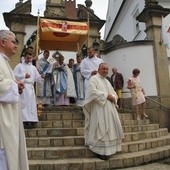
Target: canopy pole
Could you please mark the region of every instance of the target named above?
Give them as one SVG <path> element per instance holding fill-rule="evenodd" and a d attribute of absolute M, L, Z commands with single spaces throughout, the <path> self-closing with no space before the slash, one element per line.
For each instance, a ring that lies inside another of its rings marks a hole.
<path fill-rule="evenodd" d="M 77 43 L 77 53 L 81 52 L 80 51 L 80 46 L 78 42 Z"/>
<path fill-rule="evenodd" d="M 90 25 L 89 16 L 89 12 L 87 12 L 87 17 L 88 29 L 87 42 L 87 48 L 89 48 L 89 35 Z"/>
<path fill-rule="evenodd" d="M 37 15 L 38 13 L 37 20 L 37 31 L 36 44 L 36 62 L 37 60 L 38 62 L 38 57 L 39 53 L 38 55 L 39 51 L 39 25 L 40 21 L 39 23 L 40 18 L 39 13 L 40 13 L 38 8 L 38 12 Z M 36 68 L 37 66 L 37 62 L 36 63 Z"/>
<path fill-rule="evenodd" d="M 40 14 L 39 10 L 38 8 L 38 12 L 37 15 L 38 13 L 37 20 L 37 30 L 36 45 L 36 55 L 35 53 L 36 57 L 36 67 L 38 67 L 38 63 L 39 49 L 39 26 L 40 20 L 39 22 L 40 18 L 39 14 Z M 37 105 L 37 113 L 39 118 L 42 118 L 42 101 L 39 101 Z M 37 84 L 36 82 L 36 99 L 37 97 L 38 91 L 37 93 L 38 89 Z"/>

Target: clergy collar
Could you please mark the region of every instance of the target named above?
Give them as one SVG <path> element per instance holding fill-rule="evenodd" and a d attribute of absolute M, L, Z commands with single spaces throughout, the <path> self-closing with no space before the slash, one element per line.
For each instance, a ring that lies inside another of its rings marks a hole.
<path fill-rule="evenodd" d="M 42 60 L 48 63 L 49 65 L 49 61 L 43 57 L 42 56 Z"/>
<path fill-rule="evenodd" d="M 102 79 L 106 78 L 104 77 L 98 73 L 97 73 L 99 77 L 101 77 Z"/>
<path fill-rule="evenodd" d="M 94 56 L 90 58 L 88 55 L 89 60 L 90 59 L 93 59 L 97 57 L 95 54 Z"/>
<path fill-rule="evenodd" d="M 31 62 L 27 63 L 24 61 L 25 64 L 30 65 L 33 63 Z"/>

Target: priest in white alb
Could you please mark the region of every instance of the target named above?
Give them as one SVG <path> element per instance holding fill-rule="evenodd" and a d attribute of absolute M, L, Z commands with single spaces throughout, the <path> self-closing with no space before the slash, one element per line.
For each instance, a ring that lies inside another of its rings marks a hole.
<path fill-rule="evenodd" d="M 119 151 L 121 151 L 121 142 L 123 137 L 124 137 L 122 128 L 117 110 L 115 106 L 116 106 L 117 99 L 117 95 L 110 83 L 106 78 L 106 77 L 108 73 L 108 65 L 105 63 L 101 63 L 99 66 L 98 73 L 90 78 L 86 93 L 86 99 L 79 105 L 83 106 L 83 110 L 85 115 L 85 145 L 90 147 L 89 148 L 90 150 L 97 154 L 97 156 L 101 159 L 105 160 L 109 158 L 109 156 L 114 154 Z"/>
<path fill-rule="evenodd" d="M 88 56 L 82 60 L 81 64 L 80 65 L 80 71 L 82 75 L 84 78 L 84 91 L 86 91 L 86 87 L 87 87 L 89 80 L 92 76 L 97 74 L 97 72 L 99 64 L 103 62 L 103 60 L 102 59 L 97 57 L 96 54 L 94 47 L 89 47 L 88 50 Z"/>
<path fill-rule="evenodd" d="M 37 104 L 36 99 L 34 85 L 35 82 L 40 82 L 41 84 L 42 80 L 41 76 L 39 73 L 37 69 L 34 65 L 32 65 L 33 54 L 29 52 L 26 52 L 24 56 L 24 60 L 23 63 L 19 63 L 14 69 L 14 74 L 17 80 L 21 80 L 24 83 L 25 87 L 22 94 L 21 93 L 22 105 L 22 116 L 25 128 L 34 128 L 36 123 L 37 122 L 38 122 L 37 108 Z"/>
<path fill-rule="evenodd" d="M 0 170 L 27 170 L 29 169 L 28 165 L 27 152 L 25 138 L 21 116 L 21 112 L 20 99 L 18 91 L 22 92 L 24 85 L 20 82 L 15 79 L 13 72 L 9 64 L 9 61 L 12 57 L 17 51 L 18 43 L 16 39 L 15 34 L 10 31 L 6 30 L 0 30 Z"/>

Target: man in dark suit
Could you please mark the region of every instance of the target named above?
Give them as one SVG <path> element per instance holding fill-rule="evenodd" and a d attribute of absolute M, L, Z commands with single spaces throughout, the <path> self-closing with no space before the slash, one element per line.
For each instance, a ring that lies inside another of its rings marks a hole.
<path fill-rule="evenodd" d="M 118 103 L 117 101 L 119 108 L 122 108 L 122 88 L 123 90 L 124 80 L 122 74 L 117 71 L 117 68 L 113 67 L 112 70 L 113 74 L 111 76 L 111 84 L 116 92 L 118 96 Z"/>

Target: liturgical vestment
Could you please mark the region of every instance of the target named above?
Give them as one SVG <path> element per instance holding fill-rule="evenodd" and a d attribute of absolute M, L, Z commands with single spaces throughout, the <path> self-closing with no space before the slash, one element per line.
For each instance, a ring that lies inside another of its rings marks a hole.
<path fill-rule="evenodd" d="M 121 141 L 124 136 L 118 113 L 115 107 L 115 104 L 107 100 L 108 93 L 111 94 L 117 99 L 117 97 L 116 93 L 108 80 L 104 77 L 103 77 L 99 74 L 92 76 L 89 81 L 89 85 L 87 87 L 86 98 L 82 104 L 83 105 L 84 105 L 83 109 L 85 116 L 85 145 L 90 147 L 88 148 L 99 155 L 106 155 L 108 156 L 113 154 L 117 152 L 117 151 L 121 151 Z"/>
<path fill-rule="evenodd" d="M 35 66 L 32 65 L 32 63 L 27 63 L 23 62 L 23 63 L 18 64 L 13 71 L 16 78 L 17 79 L 23 81 L 25 87 L 22 94 L 21 93 L 22 107 L 22 113 L 23 121 L 26 122 L 37 122 L 38 120 L 37 110 L 36 95 L 35 97 L 34 83 L 37 81 L 41 83 L 41 76 L 38 72 Z M 25 78 L 26 73 L 30 75 L 30 78 Z"/>
<path fill-rule="evenodd" d="M 8 100 L 10 101 L 3 101 L 4 96 L 7 95 L 11 96 L 14 95 L 15 97 L 20 94 L 15 93 L 19 91 L 15 91 L 13 95 L 12 86 L 16 86 L 15 79 L 15 78 L 11 69 L 8 62 L 8 58 L 4 54 L 0 53 L 0 100 L 1 98 L 0 105 L 0 150 L 4 149 L 6 153 L 6 157 L 9 170 L 28 170 L 28 163 L 26 147 L 24 130 L 21 118 L 21 107 L 19 103 L 19 97 L 17 102 L 15 99 L 12 100 L 13 97 L 7 97 L 6 100 L 10 99 Z"/>

